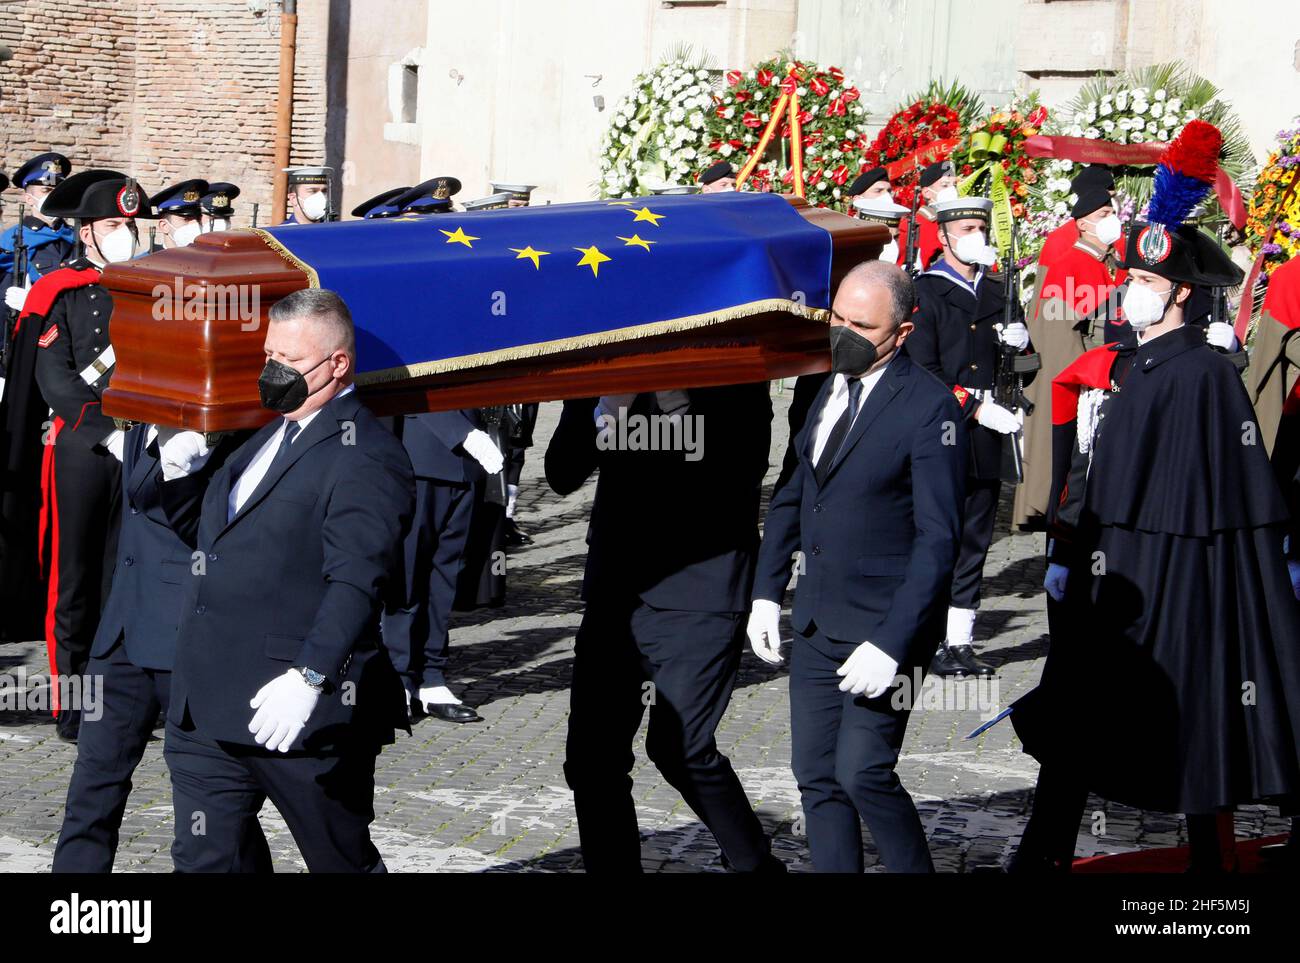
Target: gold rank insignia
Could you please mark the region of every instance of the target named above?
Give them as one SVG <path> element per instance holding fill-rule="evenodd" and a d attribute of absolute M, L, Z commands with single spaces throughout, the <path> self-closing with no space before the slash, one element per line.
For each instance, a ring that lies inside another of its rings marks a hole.
<path fill-rule="evenodd" d="M 192 189 L 186 191 L 183 196 L 184 203 L 197 203 L 200 199 L 200 193 L 196 190 Z"/>
<path fill-rule="evenodd" d="M 213 197 L 212 204 L 213 207 L 218 207 L 222 208 L 227 207 L 229 202 L 226 194 L 218 194 Z"/>

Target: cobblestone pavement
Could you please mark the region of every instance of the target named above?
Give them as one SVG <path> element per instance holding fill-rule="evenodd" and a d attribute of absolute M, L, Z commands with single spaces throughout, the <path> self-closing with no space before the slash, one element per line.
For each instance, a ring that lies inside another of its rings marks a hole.
<path fill-rule="evenodd" d="M 585 551 L 583 540 L 594 481 L 564 500 L 549 491 L 542 476 L 541 456 L 559 413 L 559 404 L 543 405 L 534 449 L 526 465 L 517 515 L 536 543 L 510 557 L 508 606 L 456 617 L 452 635 L 453 685 L 486 719 L 482 724 L 456 726 L 425 718 L 383 752 L 378 771 L 373 836 L 391 871 L 568 871 L 581 868 L 575 817 L 562 767 L 574 634 L 581 616 L 579 590 Z M 1046 617 L 1041 591 L 1041 535 L 1008 535 L 1006 499 L 987 565 L 983 607 L 976 625 L 977 646 L 1000 668 L 995 687 L 981 691 L 975 681 L 948 684 L 912 716 L 898 773 L 918 804 L 938 870 L 959 871 L 1008 856 L 1022 831 L 1037 765 L 1021 751 L 1009 723 L 1000 723 L 973 741 L 964 736 L 1036 682 L 1046 650 Z M 810 868 L 799 820 L 798 792 L 789 769 L 790 735 L 785 667 L 770 668 L 746 652 L 736 690 L 718 735 L 781 857 L 796 871 Z M 14 708 L 12 687 L 0 713 L 0 870 L 45 871 L 50 864 L 76 748 L 56 740 L 49 714 Z M 639 740 L 634 780 L 647 871 L 722 871 L 712 837 L 648 762 Z M 160 737 L 151 744 L 137 774 L 122 832 L 118 870 L 170 871 L 171 801 Z M 1185 839 L 1181 818 L 1110 805 L 1094 798 L 1078 844 L 1080 855 L 1177 844 Z M 305 867 L 283 822 L 270 803 L 261 816 L 280 871 L 300 871 Z M 43 644 L 0 647 L 0 671 L 12 679 L 45 671 Z M 1255 806 L 1238 813 L 1239 836 L 1285 831 L 1273 811 Z M 785 446 L 788 393 L 776 392 L 771 484 Z M 1100 836 L 1086 830 L 1105 821 Z M 876 861 L 867 835 L 869 866 Z"/>

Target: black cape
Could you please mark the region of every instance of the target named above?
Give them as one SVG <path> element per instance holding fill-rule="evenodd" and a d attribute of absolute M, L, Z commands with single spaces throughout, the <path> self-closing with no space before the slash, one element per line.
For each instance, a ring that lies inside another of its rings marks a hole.
<path fill-rule="evenodd" d="M 1241 381 L 1229 362 L 1205 345 L 1201 332 L 1182 327 L 1141 346 L 1117 346 L 1112 376 L 1126 375 L 1105 411 L 1083 492 L 1076 486 L 1066 496 L 1078 500 L 1078 523 L 1054 559 L 1071 567 L 1066 599 L 1053 609 L 1051 645 L 1040 686 L 1017 703 L 1011 719 L 1027 751 L 1043 762 L 1073 772 L 1090 790 L 1120 803 L 1162 811 L 1196 813 L 1294 795 L 1300 790 L 1300 612 L 1287 576 L 1282 545 L 1289 517 Z"/>
<path fill-rule="evenodd" d="M 46 583 L 39 564 L 39 522 L 41 503 L 42 436 L 50 413 L 35 379 L 36 342 L 44 321 L 34 314 L 24 318 L 15 335 L 7 365 L 4 395 L 0 402 L 0 641 L 28 641 L 44 638 Z"/>

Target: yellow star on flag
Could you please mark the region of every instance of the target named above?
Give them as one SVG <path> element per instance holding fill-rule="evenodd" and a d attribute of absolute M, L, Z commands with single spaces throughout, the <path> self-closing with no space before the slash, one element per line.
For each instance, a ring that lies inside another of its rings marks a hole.
<path fill-rule="evenodd" d="M 625 246 L 640 246 L 649 252 L 650 245 L 657 242 L 641 239 L 638 234 L 634 234 L 632 237 L 616 236 L 621 240 L 625 242 Z"/>
<path fill-rule="evenodd" d="M 667 215 L 658 214 L 650 211 L 648 207 L 643 207 L 633 212 L 635 213 L 634 222 L 644 221 L 648 221 L 654 226 L 659 226 L 657 221 Z"/>
<path fill-rule="evenodd" d="M 515 259 L 531 259 L 536 269 L 540 269 L 540 264 L 539 260 L 540 256 L 549 255 L 551 252 L 536 250 L 529 245 L 522 249 L 509 248 L 518 255 Z"/>
<path fill-rule="evenodd" d="M 454 233 L 440 228 L 439 231 L 448 237 L 446 243 L 463 243 L 467 248 L 472 248 L 471 241 L 479 239 L 475 236 L 466 235 L 461 227 L 458 226 Z"/>
<path fill-rule="evenodd" d="M 590 266 L 593 272 L 593 276 L 598 277 L 598 270 L 600 263 L 609 261 L 612 259 L 598 250 L 594 245 L 588 248 L 573 248 L 575 250 L 583 253 L 583 258 L 578 262 L 576 266 Z"/>

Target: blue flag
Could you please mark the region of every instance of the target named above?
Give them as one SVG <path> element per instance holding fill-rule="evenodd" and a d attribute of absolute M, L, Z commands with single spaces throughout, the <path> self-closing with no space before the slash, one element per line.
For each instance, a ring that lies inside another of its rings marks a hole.
<path fill-rule="evenodd" d="M 358 370 L 368 382 L 426 375 L 707 326 L 771 311 L 787 311 L 813 318 L 824 318 L 830 299 L 831 236 L 813 225 L 780 196 L 751 193 L 670 196 L 279 227 L 258 231 L 281 255 L 306 273 L 312 285 L 337 291 L 350 307 L 357 330 Z"/>

